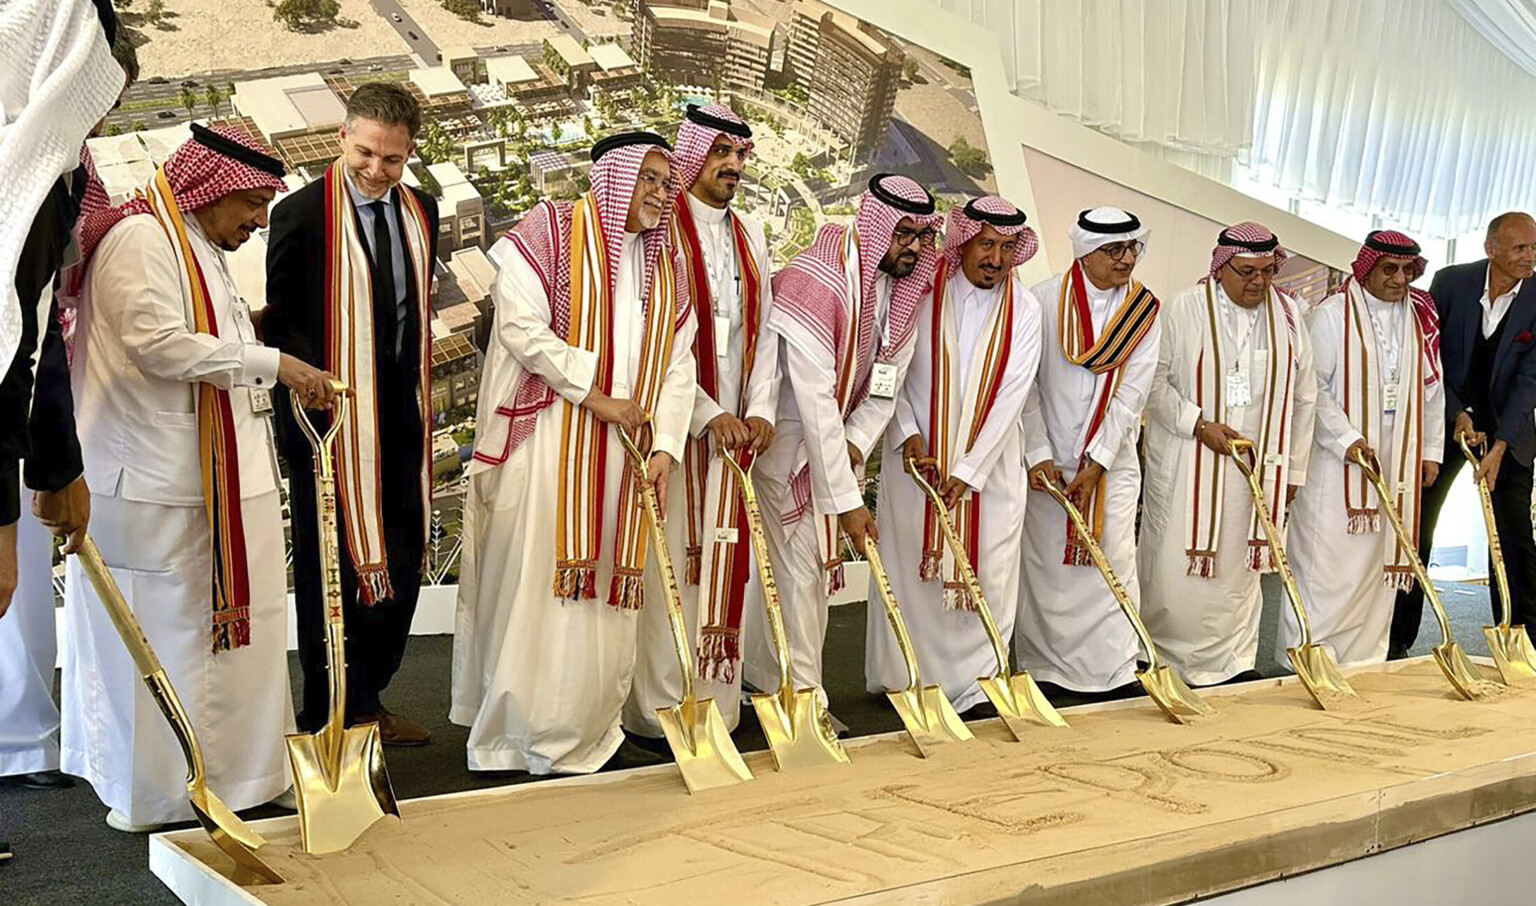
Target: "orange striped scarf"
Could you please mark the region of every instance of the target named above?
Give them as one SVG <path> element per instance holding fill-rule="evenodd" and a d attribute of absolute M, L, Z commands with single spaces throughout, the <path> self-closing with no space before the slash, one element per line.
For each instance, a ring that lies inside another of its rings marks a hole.
<path fill-rule="evenodd" d="M 1093 405 L 1077 463 L 1079 471 L 1088 464 L 1087 453 L 1103 423 L 1111 401 L 1123 378 L 1123 367 L 1155 322 L 1160 307 L 1157 298 L 1139 282 L 1130 283 L 1121 306 L 1108 318 L 1101 336 L 1095 338 L 1081 263 L 1076 260 L 1062 278 L 1058 303 L 1058 326 L 1061 349 L 1069 362 L 1087 369 L 1097 376 Z M 1096 539 L 1102 536 L 1107 476 L 1101 476 L 1093 498 L 1091 512 L 1085 515 Z M 1089 552 L 1077 541 L 1074 527 L 1068 523 L 1063 562 L 1068 565 L 1093 566 Z"/>
<path fill-rule="evenodd" d="M 563 404 L 556 540 L 556 567 L 552 593 L 561 598 L 596 598 L 597 558 L 602 541 L 607 456 L 624 456 L 611 441 L 610 428 L 587 409 L 566 400 Z M 611 394 L 615 368 L 612 338 L 615 312 L 610 269 L 608 246 L 594 195 L 589 192 L 574 208 L 570 233 L 570 308 L 567 344 L 597 354 L 597 388 Z M 654 414 L 670 359 L 677 325 L 673 259 L 664 253 L 658 260 L 645 305 L 645 337 L 633 396 L 647 414 Z M 623 609 L 639 609 L 643 603 L 643 575 L 647 538 L 635 471 L 626 464 L 621 471 L 615 541 L 615 563 L 608 604 Z"/>
<path fill-rule="evenodd" d="M 965 370 L 959 359 L 958 321 L 951 307 L 946 306 L 950 259 L 942 258 L 934 277 L 934 297 L 931 318 L 932 356 L 929 419 L 927 434 L 929 455 L 936 458 L 939 475 L 949 475 L 959 458 L 971 450 L 993 407 L 1010 358 L 1013 334 L 1014 280 L 1011 274 L 1005 278 L 1002 296 L 991 315 L 982 360 L 963 383 L 957 376 Z M 934 504 L 930 501 L 924 507 L 923 555 L 919 573 L 923 582 L 943 577 L 945 609 L 975 610 L 978 606 L 958 572 L 952 553 L 947 549 Z M 973 570 L 979 571 L 980 501 L 975 493 L 966 493 L 955 506 L 953 525 L 964 545 Z"/>
<path fill-rule="evenodd" d="M 229 392 L 202 380 L 196 384 L 197 404 L 197 432 L 204 505 L 212 535 L 212 651 L 216 653 L 250 645 L 250 588 L 244 528 L 242 518 L 238 450 Z M 161 226 L 185 277 L 184 287 L 196 333 L 219 336 L 217 317 L 202 268 L 189 242 L 185 221 L 162 166 L 143 192 L 149 212 Z"/>

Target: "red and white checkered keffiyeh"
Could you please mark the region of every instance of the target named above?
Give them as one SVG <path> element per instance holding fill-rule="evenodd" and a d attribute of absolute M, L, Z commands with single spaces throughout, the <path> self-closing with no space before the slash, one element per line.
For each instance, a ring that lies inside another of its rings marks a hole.
<path fill-rule="evenodd" d="M 833 354 L 842 346 L 849 303 L 843 262 L 848 226 L 839 224 L 822 225 L 812 245 L 798 255 L 773 277 L 774 304 L 786 327 L 797 327 Z M 861 197 L 853 228 L 859 264 L 859 287 L 862 298 L 873 298 L 881 262 L 889 249 L 897 223 L 910 216 L 918 228 L 940 228 L 940 214 L 918 215 L 901 211 L 866 191 Z M 920 250 L 918 265 L 911 275 L 894 282 L 888 322 L 891 344 L 882 354 L 892 356 L 914 337 L 916 309 L 929 288 L 939 255 L 931 243 Z M 867 339 L 868 350 L 859 350 L 854 386 L 860 385 L 873 360 L 875 305 L 863 307 L 868 325 L 861 325 L 860 335 Z M 882 188 L 913 203 L 927 202 L 929 194 L 912 179 L 902 176 L 885 176 L 881 181 Z"/>
<path fill-rule="evenodd" d="M 1274 256 L 1274 265 L 1278 272 L 1289 256 L 1270 229 L 1255 222 L 1242 222 L 1222 230 L 1213 251 L 1209 274 L 1213 277 L 1236 256 Z M 1273 249 L 1264 249 L 1271 244 Z"/>
<path fill-rule="evenodd" d="M 532 209 L 505 235 L 538 275 L 550 302 L 552 330 L 561 337 L 568 335 L 571 297 L 571 251 L 569 239 L 575 203 L 542 201 Z M 611 150 L 594 163 L 590 175 L 590 191 L 595 197 L 607 246 L 610 274 L 615 272 L 612 266 L 621 256 L 625 224 L 642 162 L 650 150 L 661 151 L 671 164 L 674 158 L 665 148 L 655 145 L 633 145 Z M 526 370 L 519 380 L 510 409 L 511 427 L 502 461 L 531 436 L 538 414 L 556 401 L 556 393 L 539 375 Z M 667 242 L 667 224 L 678 183 L 674 177 L 662 225 L 643 234 L 644 274 L 641 298 L 648 298 L 657 263 L 664 254 L 673 254 Z M 683 316 L 687 299 L 685 287 L 680 287 L 678 317 Z"/>
<path fill-rule="evenodd" d="M 1032 258 L 1038 249 L 1038 237 L 1034 230 L 1023 223 L 1009 226 L 1003 226 L 970 216 L 965 209 L 969 206 L 981 212 L 1006 217 L 1017 217 L 1021 211 L 1001 196 L 987 196 L 973 200 L 969 205 L 956 206 L 950 210 L 946 221 L 944 255 L 949 260 L 951 271 L 959 266 L 965 244 L 981 232 L 982 226 L 991 226 L 1004 236 L 1017 237 L 1014 255 L 1010 267 L 1018 267 Z"/>
<path fill-rule="evenodd" d="M 227 156 L 190 138 L 178 148 L 162 166 L 178 207 L 182 212 L 191 213 L 235 192 L 269 187 L 279 193 L 287 190 L 284 181 L 273 174 Z M 112 227 L 125 218 L 151 211 L 141 191 L 137 197 L 123 204 L 89 211 L 83 207 L 79 224 L 80 268 L 85 268 L 96 247 Z M 261 154 L 270 156 L 270 150 L 242 132 L 221 127 L 212 127 L 209 131 Z M 104 200 L 104 191 L 96 204 Z"/>
<path fill-rule="evenodd" d="M 718 138 L 724 137 L 731 141 L 733 148 L 744 148 L 749 155 L 754 147 L 753 139 L 740 137 L 685 118 L 679 128 L 673 157 L 675 169 L 673 175 L 674 181 L 681 191 L 687 191 L 698 177 L 703 168 L 710 150 Z M 699 113 L 712 117 L 743 125 L 744 121 L 729 108 L 719 105 L 708 105 L 697 109 Z"/>
<path fill-rule="evenodd" d="M 1420 244 L 1405 234 L 1397 231 L 1380 230 L 1369 233 L 1352 266 L 1352 276 L 1346 279 L 1346 286 L 1352 279 L 1363 289 L 1369 274 L 1382 258 L 1391 258 L 1408 261 L 1409 283 L 1423 275 L 1427 268 L 1427 261 L 1420 253 Z M 1440 332 L 1437 309 L 1432 298 L 1428 292 L 1410 286 L 1409 291 L 1414 313 L 1424 337 L 1425 355 L 1429 371 L 1428 385 L 1440 380 Z"/>

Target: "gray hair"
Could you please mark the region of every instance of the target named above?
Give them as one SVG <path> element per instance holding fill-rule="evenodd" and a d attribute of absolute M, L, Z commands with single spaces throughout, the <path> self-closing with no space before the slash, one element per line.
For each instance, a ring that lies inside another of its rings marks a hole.
<path fill-rule="evenodd" d="M 400 84 L 384 81 L 371 81 L 358 86 L 348 101 L 346 107 L 346 123 L 349 127 L 356 119 L 368 119 L 387 125 L 404 126 L 413 140 L 421 127 L 420 105 L 410 91 Z"/>

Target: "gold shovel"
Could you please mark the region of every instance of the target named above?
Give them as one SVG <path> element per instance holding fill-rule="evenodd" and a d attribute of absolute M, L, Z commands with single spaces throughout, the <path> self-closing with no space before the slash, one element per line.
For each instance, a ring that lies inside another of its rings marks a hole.
<path fill-rule="evenodd" d="M 667 543 L 663 521 L 654 488 L 642 482 L 639 493 L 650 524 L 652 544 L 667 593 L 666 606 L 683 682 L 683 696 L 678 705 L 657 709 L 658 718 L 689 793 L 745 782 L 753 779 L 734 744 L 713 698 L 697 699 L 695 691 L 695 654 L 689 640 L 677 582 Z M 616 427 L 619 438 L 631 458 L 638 473 L 635 480 L 643 482 L 647 467 L 646 457 L 623 428 Z"/>
<path fill-rule="evenodd" d="M 866 538 L 864 553 L 907 669 L 908 683 L 905 688 L 886 693 L 923 757 L 928 757 L 932 748 L 951 742 L 963 742 L 974 738 L 941 688 L 936 685 L 924 686 L 913 646 L 888 577 L 875 544 Z"/>
<path fill-rule="evenodd" d="M 254 852 L 266 842 L 228 808 L 207 786 L 203 752 L 191 722 L 134 613 L 128 606 L 92 539 L 86 535 L 76 554 L 150 693 L 176 735 L 188 766 L 187 791 L 195 815 L 217 846 L 234 860 L 237 866 L 236 883 L 246 883 L 241 870 L 265 882 L 283 884 L 283 879 Z"/>
<path fill-rule="evenodd" d="M 721 457 L 735 475 L 741 488 L 751 541 L 756 557 L 771 638 L 779 666 L 780 683 L 776 692 L 752 695 L 752 702 L 778 770 L 827 764 L 848 764 L 850 759 L 839 740 L 815 688 L 795 689 L 791 682 L 790 655 L 777 588 L 762 527 L 762 519 L 749 469 L 744 469 L 729 452 L 722 451 Z"/>
<path fill-rule="evenodd" d="M 1231 454 L 1239 470 L 1246 478 L 1259 522 L 1263 528 L 1279 575 L 1302 634 L 1302 646 L 1287 648 L 1287 655 L 1299 680 L 1321 709 L 1328 710 L 1347 710 L 1364 702 L 1350 685 L 1328 649 L 1313 643 L 1309 620 L 1287 558 L 1279 532 L 1270 513 L 1257 475 L 1258 457 L 1253 441 L 1235 438 L 1231 443 Z"/>
<path fill-rule="evenodd" d="M 1174 669 L 1163 661 L 1137 611 L 1079 510 L 1049 476 L 1042 475 L 1040 480 L 1044 488 L 1066 511 L 1076 531 L 1078 541 L 1086 548 L 1120 608 L 1132 626 L 1148 656 L 1149 667 L 1137 670 L 1137 677 L 1151 699 L 1174 722 L 1186 724 L 1214 713 L 1214 709 L 1190 689 Z"/>
<path fill-rule="evenodd" d="M 1499 694 L 1501 688 L 1495 683 L 1485 679 L 1455 639 L 1444 608 L 1437 591 L 1417 554 L 1416 539 L 1411 538 L 1403 523 L 1384 480 L 1358 448 L 1350 454 L 1353 460 L 1375 487 L 1382 510 L 1387 514 L 1401 545 L 1405 550 L 1411 567 L 1434 611 L 1442 634 L 1442 643 L 1433 647 L 1433 655 L 1446 678 L 1463 698 L 1473 700 Z"/>
<path fill-rule="evenodd" d="M 1484 626 L 1483 631 L 1489 648 L 1503 681 L 1508 685 L 1531 682 L 1536 679 L 1536 652 L 1523 625 L 1511 625 L 1512 605 L 1504 561 L 1489 490 L 1485 480 L 1477 480 L 1477 484 L 1492 563 L 1502 603 L 1502 618 L 1498 626 Z M 1458 433 L 1455 438 L 1475 471 L 1480 463 L 1463 434 Z"/>
<path fill-rule="evenodd" d="M 321 855 L 346 849 L 377 821 L 390 814 L 399 819 L 399 810 L 386 769 L 378 722 L 368 722 L 346 729 L 344 717 L 346 695 L 345 632 L 337 534 L 335 476 L 331 445 L 347 414 L 346 385 L 336 382 L 338 394 L 329 427 L 322 437 L 316 430 L 295 395 L 290 395 L 294 417 L 313 449 L 320 533 L 326 620 L 327 661 L 330 684 L 329 714 L 326 724 L 315 734 L 292 733 L 285 738 L 291 766 L 304 852 Z"/>
<path fill-rule="evenodd" d="M 1010 673 L 1006 643 L 999 631 L 963 543 L 956 533 L 944 503 L 937 491 L 922 475 L 914 460 L 907 458 L 906 470 L 932 502 L 943 534 L 955 560 L 956 566 L 972 598 L 977 604 L 976 610 L 995 654 L 999 672 L 994 676 L 978 678 L 978 683 L 1004 723 L 1015 738 L 1022 741 L 1031 727 L 1064 727 L 1069 726 L 1052 705 L 1026 670 Z"/>

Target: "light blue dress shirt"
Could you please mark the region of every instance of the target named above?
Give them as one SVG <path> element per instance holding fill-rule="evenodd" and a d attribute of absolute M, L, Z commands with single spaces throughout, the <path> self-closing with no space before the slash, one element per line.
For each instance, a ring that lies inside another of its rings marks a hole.
<path fill-rule="evenodd" d="M 374 201 L 383 202 L 387 215 L 387 226 L 391 241 L 391 252 L 396 294 L 398 331 L 395 338 L 396 356 L 400 354 L 408 312 L 406 302 L 408 282 L 411 278 L 406 269 L 406 255 L 395 210 L 396 192 L 407 190 L 396 186 L 381 199 L 372 199 L 362 193 L 354 186 L 349 173 L 344 169 L 346 183 L 361 223 L 364 240 L 372 254 L 377 255 L 379 251 L 374 248 L 375 212 L 371 206 Z M 427 329 L 425 324 L 420 329 Z"/>

